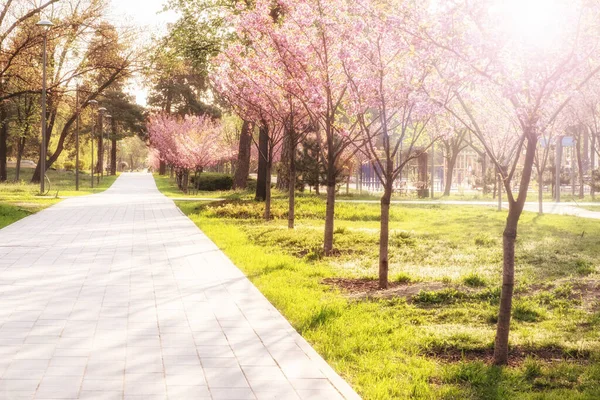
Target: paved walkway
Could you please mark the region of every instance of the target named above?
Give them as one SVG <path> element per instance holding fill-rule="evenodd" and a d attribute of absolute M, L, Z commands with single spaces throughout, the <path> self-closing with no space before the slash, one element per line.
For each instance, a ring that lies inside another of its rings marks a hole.
<path fill-rule="evenodd" d="M 70 199 L 16 223 L 0 231 L 0 399 L 171 399 L 355 399 L 359 396 L 329 367 L 249 281 L 188 218 L 182 215 L 172 202 L 158 192 L 150 174 L 125 174 L 107 192 L 92 196 Z"/>

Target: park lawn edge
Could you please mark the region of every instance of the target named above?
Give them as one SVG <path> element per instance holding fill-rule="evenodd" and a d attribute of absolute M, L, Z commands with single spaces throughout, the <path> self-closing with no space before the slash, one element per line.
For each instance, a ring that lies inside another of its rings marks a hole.
<path fill-rule="evenodd" d="M 72 190 L 58 190 L 55 196 L 50 193 L 46 196 L 32 195 L 39 185 L 28 183 L 16 184 L 12 183 L 4 184 L 0 184 L 0 230 L 13 224 L 24 218 L 37 213 L 54 205 L 59 203 L 65 199 L 71 197 L 81 197 L 101 193 L 109 189 L 116 181 L 120 174 L 114 176 L 105 176 L 99 187 L 95 187 L 92 191 L 88 188 L 81 188 L 79 192 Z"/>

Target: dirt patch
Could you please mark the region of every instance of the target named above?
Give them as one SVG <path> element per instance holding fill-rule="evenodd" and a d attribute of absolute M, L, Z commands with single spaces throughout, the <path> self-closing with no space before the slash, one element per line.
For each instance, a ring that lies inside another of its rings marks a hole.
<path fill-rule="evenodd" d="M 553 362 L 570 361 L 584 364 L 589 362 L 591 357 L 591 353 L 587 351 L 572 351 L 557 347 L 550 347 L 530 349 L 531 348 L 514 347 L 509 352 L 509 366 L 520 366 L 527 358 L 531 358 L 546 362 Z M 482 361 L 488 364 L 492 364 L 493 358 L 493 349 L 478 349 L 468 350 L 454 349 L 432 350 L 425 353 L 428 356 L 443 362 L 478 361 Z"/>
<path fill-rule="evenodd" d="M 600 310 L 600 281 L 596 280 L 585 280 L 587 281 L 577 282 L 574 283 L 574 292 L 575 296 L 579 296 L 584 304 L 590 305 L 594 310 Z"/>
<path fill-rule="evenodd" d="M 355 279 L 349 278 L 326 278 L 322 283 L 341 290 L 348 298 L 358 300 L 404 298 L 410 301 L 421 292 L 442 293 L 453 290 L 461 298 L 468 298 L 484 291 L 487 288 L 475 288 L 463 285 L 447 284 L 440 282 L 389 282 L 389 288 L 384 290 L 378 289 L 378 280 L 366 278 Z M 594 279 L 588 279 L 583 281 L 565 280 L 552 284 L 538 285 L 532 285 L 516 293 L 516 298 L 533 295 L 543 292 L 551 292 L 566 283 L 572 283 L 572 291 L 566 298 L 575 302 L 586 310 L 594 312 L 600 311 L 600 280 Z M 446 302 L 442 300 L 438 302 Z"/>
<path fill-rule="evenodd" d="M 594 311 L 600 310 L 600 280 L 596 279 L 591 279 L 575 280 L 571 278 L 557 281 L 555 283 L 542 285 L 539 284 L 530 286 L 518 293 L 520 295 L 531 295 L 543 292 L 551 292 L 558 288 L 567 284 L 572 284 L 572 291 L 566 298 L 573 301 L 580 301 L 584 308 L 593 310 Z"/>
<path fill-rule="evenodd" d="M 35 208 L 40 206 L 40 204 L 38 203 L 22 202 L 15 203 L 15 207 L 16 206 L 24 208 Z"/>
<path fill-rule="evenodd" d="M 382 290 L 378 288 L 378 281 L 371 279 L 364 278 L 360 279 L 342 278 L 326 278 L 323 283 L 342 290 L 351 298 L 359 299 L 368 298 L 386 298 L 403 297 L 409 299 L 422 291 L 436 291 L 444 289 L 449 286 L 439 282 L 422 282 L 410 283 L 390 282 L 388 289 Z"/>

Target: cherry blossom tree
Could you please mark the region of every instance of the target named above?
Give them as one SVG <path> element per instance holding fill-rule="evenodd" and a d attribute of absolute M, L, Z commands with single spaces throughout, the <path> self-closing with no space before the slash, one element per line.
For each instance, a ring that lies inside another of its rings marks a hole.
<path fill-rule="evenodd" d="M 244 40 L 230 44 L 214 62 L 217 67 L 213 78 L 214 86 L 221 95 L 234 109 L 238 115 L 246 121 L 251 121 L 259 125 L 261 134 L 258 147 L 261 160 L 266 163 L 266 196 L 265 219 L 270 219 L 271 185 L 271 176 L 275 152 L 280 150 L 285 141 L 291 156 L 288 159 L 288 178 L 291 183 L 296 181 L 295 155 L 298 142 L 311 128 L 310 120 L 304 107 L 293 94 L 289 85 L 291 77 L 281 59 L 272 37 L 278 18 L 279 7 L 267 2 L 261 2 L 236 15 L 231 15 L 231 22 L 236 27 L 237 35 Z M 295 192 L 295 185 L 290 185 L 289 193 L 288 228 L 294 228 Z M 261 137 L 267 140 L 262 140 L 266 146 L 260 146 Z"/>
<path fill-rule="evenodd" d="M 437 138 L 427 134 L 428 125 L 434 115 L 440 108 L 431 100 L 425 87 L 431 79 L 433 64 L 432 52 L 427 47 L 431 45 L 415 36 L 406 34 L 402 27 L 406 25 L 419 25 L 424 10 L 411 2 L 395 2 L 362 0 L 352 4 L 346 24 L 349 28 L 342 39 L 346 46 L 341 55 L 342 62 L 350 87 L 348 105 L 351 115 L 355 115 L 362 141 L 354 144 L 368 155 L 375 166 L 374 170 L 384 189 L 381 201 L 381 215 L 379 265 L 379 287 L 385 290 L 388 286 L 389 212 L 394 183 L 408 163 L 426 152 Z"/>
<path fill-rule="evenodd" d="M 481 0 L 467 3 L 451 2 L 437 5 L 436 13 L 439 23 L 422 36 L 446 51 L 447 57 L 455 59 L 464 68 L 440 71 L 448 83 L 460 83 L 454 87 L 452 103 L 449 108 L 480 141 L 501 175 L 508 199 L 509 209 L 503 236 L 504 253 L 502 287 L 494 354 L 494 363 L 500 365 L 507 363 L 510 324 L 515 277 L 515 245 L 519 221 L 525 204 L 539 139 L 561 115 L 575 92 L 585 87 L 600 69 L 596 52 L 598 41 L 598 10 L 592 2 L 558 0 L 547 3 L 544 9 L 536 9 L 536 20 L 522 19 L 513 1 Z M 513 149 L 503 161 L 490 145 L 503 133 L 512 135 Z M 482 110 L 496 109 L 494 118 Z M 520 177 L 515 185 L 516 168 L 520 168 Z M 447 27 L 452 27 L 453 32 L 448 35 Z"/>
<path fill-rule="evenodd" d="M 597 144 L 600 131 L 600 79 L 594 79 L 574 96 L 573 101 L 569 104 L 566 115 L 564 126 L 570 126 L 572 131 L 577 126 L 576 133 L 583 132 L 590 137 L 589 147 L 584 145 L 584 150 L 587 148 L 586 154 L 581 154 L 581 138 L 577 136 L 584 136 L 578 133 L 575 136 L 579 150 L 578 155 L 579 164 L 585 168 L 580 168 L 580 197 L 583 197 L 583 182 L 584 169 L 589 166 L 591 173 L 590 195 L 594 198 L 595 194 L 594 176 L 597 174 L 594 170 L 596 165 L 596 158 L 600 153 L 600 149 Z M 586 160 L 588 165 L 583 165 Z"/>
<path fill-rule="evenodd" d="M 258 53 L 250 46 L 244 46 L 239 43 L 233 43 L 213 63 L 218 66 L 213 78 L 213 85 L 217 91 L 243 120 L 255 122 L 259 127 L 261 137 L 266 139 L 266 146 L 259 146 L 259 156 L 266 164 L 265 195 L 265 207 L 264 218 L 270 221 L 271 195 L 271 176 L 275 153 L 282 143 L 284 136 L 284 121 L 288 104 L 285 95 L 276 85 L 271 84 L 269 72 L 276 72 L 276 69 L 266 69 L 257 67 L 262 61 Z"/>
<path fill-rule="evenodd" d="M 158 155 L 159 160 L 176 169 L 178 186 L 185 192 L 187 192 L 190 170 L 200 174 L 204 169 L 213 165 L 224 157 L 231 157 L 231 148 L 223 142 L 219 123 L 215 122 L 208 116 L 186 116 L 182 118 L 162 114 L 151 117 L 147 126 L 151 146 L 153 150 L 151 154 Z"/>
<path fill-rule="evenodd" d="M 347 115 L 343 106 L 348 99 L 348 80 L 343 67 L 341 55 L 345 45 L 344 41 L 340 40 L 346 27 L 349 3 L 342 1 L 304 0 L 295 1 L 281 0 L 276 3 L 279 16 L 275 21 L 266 17 L 272 15 L 272 2 L 268 0 L 258 0 L 256 4 L 253 18 L 249 20 L 249 27 L 269 40 L 276 52 L 278 62 L 286 72 L 285 91 L 301 104 L 308 115 L 311 126 L 315 129 L 318 142 L 323 144 L 321 148 L 326 171 L 327 197 L 324 238 L 324 254 L 331 255 L 333 248 L 333 239 L 337 178 L 341 171 L 338 165 L 344 165 L 348 157 L 352 158 L 353 152 L 346 152 L 352 143 L 358 139 L 358 124 Z"/>

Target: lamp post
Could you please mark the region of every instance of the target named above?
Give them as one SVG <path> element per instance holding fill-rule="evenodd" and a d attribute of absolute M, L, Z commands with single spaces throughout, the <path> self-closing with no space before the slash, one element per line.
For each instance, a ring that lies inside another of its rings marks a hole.
<path fill-rule="evenodd" d="M 47 75 L 47 34 L 49 30 L 54 24 L 48 20 L 41 20 L 36 24 L 44 29 L 43 37 L 43 67 L 42 90 L 42 118 L 41 122 L 42 126 L 42 133 L 40 161 L 40 194 L 45 194 L 45 178 L 46 164 L 47 122 L 46 101 L 47 89 L 46 85 Z"/>
<path fill-rule="evenodd" d="M 97 177 L 97 183 L 99 184 L 101 176 L 103 176 L 103 156 L 104 152 L 103 139 L 104 131 L 103 122 L 104 114 L 107 110 L 107 109 L 103 107 L 99 107 L 98 111 L 100 115 L 100 139 L 99 143 L 101 147 L 99 150 L 98 164 L 100 171 L 100 172 Z"/>
<path fill-rule="evenodd" d="M 99 103 L 95 100 L 91 100 L 87 103 L 92 107 L 92 114 L 91 137 L 91 187 L 93 190 L 94 186 L 94 139 L 96 119 L 95 120 L 94 110 L 95 106 Z"/>

